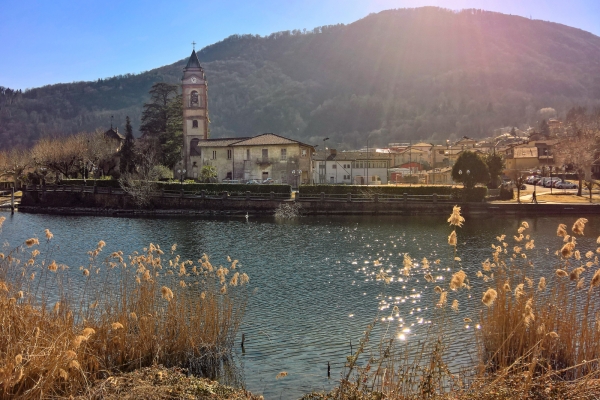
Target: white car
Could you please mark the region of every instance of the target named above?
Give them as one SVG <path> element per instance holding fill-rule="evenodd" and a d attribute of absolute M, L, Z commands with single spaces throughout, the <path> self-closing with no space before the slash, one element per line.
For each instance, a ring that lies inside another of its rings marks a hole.
<path fill-rule="evenodd" d="M 577 189 L 578 187 L 577 185 L 571 182 L 560 182 L 556 184 L 555 187 L 561 189 Z"/>

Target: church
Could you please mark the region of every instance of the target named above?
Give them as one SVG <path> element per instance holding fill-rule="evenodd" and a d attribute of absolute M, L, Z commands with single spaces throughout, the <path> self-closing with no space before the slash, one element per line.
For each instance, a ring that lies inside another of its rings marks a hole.
<path fill-rule="evenodd" d="M 183 101 L 183 135 L 182 164 L 174 169 L 185 170 L 184 176 L 189 179 L 198 179 L 202 166 L 211 165 L 216 169 L 218 182 L 236 181 L 243 183 L 253 180 L 270 181 L 277 183 L 296 185 L 309 183 L 312 176 L 312 156 L 315 151 L 313 146 L 271 133 L 266 133 L 252 137 L 220 138 L 210 139 L 209 134 L 208 97 L 208 88 L 206 76 L 194 49 L 183 71 L 182 85 Z"/>

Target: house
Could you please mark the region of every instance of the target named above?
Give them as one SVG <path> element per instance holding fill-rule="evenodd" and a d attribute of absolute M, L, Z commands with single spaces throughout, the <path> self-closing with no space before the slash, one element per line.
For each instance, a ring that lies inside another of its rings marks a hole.
<path fill-rule="evenodd" d="M 533 142 L 526 144 L 516 145 L 507 148 L 505 152 L 505 160 L 506 166 L 505 175 L 512 176 L 511 174 L 515 171 L 522 171 L 537 168 L 539 164 L 538 153 L 538 149 Z"/>
<path fill-rule="evenodd" d="M 442 168 L 437 168 L 427 171 L 427 184 L 433 184 L 431 185 L 440 184 L 450 185 L 454 184 L 451 173 L 452 171 L 452 167 L 446 167 Z"/>
<path fill-rule="evenodd" d="M 263 181 L 269 178 L 278 183 L 297 185 L 298 184 L 309 183 L 312 173 L 311 156 L 314 152 L 314 147 L 306 144 L 271 133 L 267 133 L 252 137 L 209 139 L 194 139 L 190 140 L 189 159 L 191 169 L 186 172 L 187 176 L 195 179 L 199 178 L 202 166 L 209 165 L 216 169 L 218 181 L 233 180 L 244 182 L 251 180 L 259 180 Z"/>
<path fill-rule="evenodd" d="M 388 170 L 390 166 L 390 154 L 358 151 L 338 152 L 334 149 L 316 152 L 313 156 L 313 183 L 348 184 L 365 185 L 388 184 Z"/>

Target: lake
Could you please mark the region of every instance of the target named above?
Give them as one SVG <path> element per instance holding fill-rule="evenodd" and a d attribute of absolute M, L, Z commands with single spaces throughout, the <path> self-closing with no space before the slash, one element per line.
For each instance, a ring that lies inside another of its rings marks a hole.
<path fill-rule="evenodd" d="M 491 244 L 505 232 L 510 249 L 514 244 L 512 238 L 523 219 L 505 218 L 467 219 L 463 228 L 458 228 L 457 262 L 446 239 L 452 230 L 446 222 L 447 216 L 309 217 L 281 221 L 273 218 L 206 218 L 202 219 L 166 218 L 162 219 L 83 216 L 63 216 L 1 212 L 7 217 L 0 235 L 3 245 L 14 246 L 33 236 L 44 238 L 44 228 L 53 231 L 57 260 L 73 267 L 87 264 L 87 251 L 94 248 L 100 239 L 107 243 L 106 252 L 122 250 L 127 254 L 156 242 L 166 249 L 174 242 L 183 258 L 197 259 L 204 253 L 210 255 L 213 265 L 226 264 L 227 255 L 237 259 L 250 277 L 251 295 L 241 332 L 246 336 L 245 353 L 236 345 L 235 356 L 246 388 L 267 398 L 297 398 L 310 391 L 331 390 L 339 380 L 347 356 L 355 350 L 367 325 L 377 320 L 371 342 L 374 346 L 385 332 L 399 341 L 415 344 L 439 320 L 433 288 L 437 285 L 447 288 L 450 274 L 462 266 L 471 280 L 471 291 L 459 291 L 455 296 L 461 304 L 460 312 L 447 311 L 445 321 L 451 345 L 447 352 L 452 367 L 469 365 L 476 355 L 472 340 L 477 324 L 476 308 L 480 307 L 482 293 L 488 286 L 474 276 L 481 267 L 481 263 L 491 256 Z M 562 238 L 555 237 L 558 223 L 566 223 L 570 230 L 576 216 L 525 218 L 531 227 L 527 232 L 535 239 L 536 249 L 527 252 L 538 273 L 555 270 L 557 261 L 554 251 L 562 246 Z M 588 216 L 589 222 L 578 246 L 593 249 L 600 232 L 600 216 Z M 416 262 L 409 277 L 401 274 L 405 252 Z M 430 270 L 437 282 L 425 281 L 421 261 L 425 256 L 431 263 Z M 375 277 L 382 268 L 393 280 L 387 285 Z M 289 374 L 283 379 L 274 379 L 283 370 Z M 468 315 L 474 322 L 466 325 L 462 319 Z M 327 378 L 327 362 L 331 364 L 331 379 Z M 399 307 L 399 314 L 392 313 L 394 305 Z"/>

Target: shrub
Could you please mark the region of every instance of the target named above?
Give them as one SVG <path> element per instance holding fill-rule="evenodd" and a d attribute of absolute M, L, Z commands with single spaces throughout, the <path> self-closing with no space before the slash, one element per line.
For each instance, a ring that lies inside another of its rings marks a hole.
<path fill-rule="evenodd" d="M 500 189 L 500 200 L 510 200 L 514 199 L 514 189 L 512 188 L 509 189 L 502 187 Z"/>
<path fill-rule="evenodd" d="M 415 186 L 411 187 L 401 186 L 374 186 L 352 185 L 301 185 L 299 188 L 300 195 L 317 196 L 321 193 L 337 195 L 344 195 L 348 193 L 359 194 L 373 194 L 375 193 L 402 196 L 405 192 L 409 195 L 433 195 L 434 193 L 440 195 L 449 195 L 453 198 L 459 200 L 463 199 L 464 189 L 447 186 Z M 487 188 L 483 187 L 476 187 L 467 193 L 467 201 L 481 202 L 487 194 Z"/>

